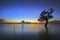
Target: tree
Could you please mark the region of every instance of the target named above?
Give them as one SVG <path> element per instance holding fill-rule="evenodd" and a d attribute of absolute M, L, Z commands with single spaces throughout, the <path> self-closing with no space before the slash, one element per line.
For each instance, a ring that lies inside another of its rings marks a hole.
<path fill-rule="evenodd" d="M 51 8 L 47 11 L 43 10 L 41 13 L 39 18 L 38 21 L 46 21 L 45 26 L 47 36 L 48 34 L 48 29 L 47 24 L 48 26 L 48 20 L 52 18 L 53 18 L 52 13 L 55 11 L 53 10 L 55 9 Z"/>

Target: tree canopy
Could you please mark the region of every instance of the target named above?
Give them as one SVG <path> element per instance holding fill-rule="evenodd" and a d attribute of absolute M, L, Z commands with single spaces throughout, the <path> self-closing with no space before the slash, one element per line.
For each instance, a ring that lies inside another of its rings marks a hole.
<path fill-rule="evenodd" d="M 51 8 L 47 11 L 43 10 L 40 15 L 39 19 L 37 20 L 40 21 L 48 20 L 52 18 L 53 18 L 52 13 L 55 11 L 53 10 L 55 9 Z"/>

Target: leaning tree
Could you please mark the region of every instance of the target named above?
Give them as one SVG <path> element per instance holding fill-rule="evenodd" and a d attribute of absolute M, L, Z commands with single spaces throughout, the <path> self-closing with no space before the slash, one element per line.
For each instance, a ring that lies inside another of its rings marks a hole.
<path fill-rule="evenodd" d="M 52 18 L 53 18 L 52 12 L 53 14 L 54 10 L 55 9 L 51 8 L 47 11 L 43 10 L 41 13 L 39 18 L 38 21 L 46 21 L 45 26 L 46 34 L 48 34 L 48 29 L 47 24 L 48 26 L 48 20 Z"/>

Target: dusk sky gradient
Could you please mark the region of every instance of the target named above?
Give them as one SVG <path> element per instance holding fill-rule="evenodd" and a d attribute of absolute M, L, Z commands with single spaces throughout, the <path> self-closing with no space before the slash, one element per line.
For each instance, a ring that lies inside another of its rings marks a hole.
<path fill-rule="evenodd" d="M 3 18 L 1 19 L 14 20 L 37 20 L 38 19 L 40 14 L 43 10 L 47 10 L 51 8 L 54 8 L 55 9 L 53 13 L 54 18 L 52 19 L 56 20 L 60 20 L 60 0 L 0 0 L 0 19 Z"/>

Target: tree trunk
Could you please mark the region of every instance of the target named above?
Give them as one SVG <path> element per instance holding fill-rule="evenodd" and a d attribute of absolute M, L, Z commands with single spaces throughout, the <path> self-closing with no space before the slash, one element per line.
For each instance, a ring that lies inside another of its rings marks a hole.
<path fill-rule="evenodd" d="M 48 26 L 48 20 L 46 20 L 45 28 L 46 32 L 46 40 L 48 40 L 48 29 L 47 24 Z"/>
<path fill-rule="evenodd" d="M 48 20 L 46 20 L 45 28 L 46 30 L 47 35 L 48 33 L 48 29 L 47 24 L 48 26 Z"/>

